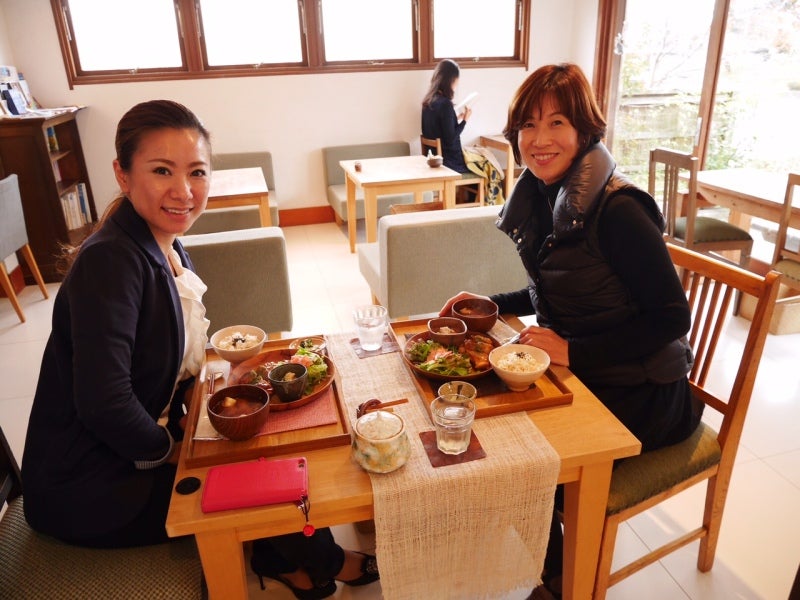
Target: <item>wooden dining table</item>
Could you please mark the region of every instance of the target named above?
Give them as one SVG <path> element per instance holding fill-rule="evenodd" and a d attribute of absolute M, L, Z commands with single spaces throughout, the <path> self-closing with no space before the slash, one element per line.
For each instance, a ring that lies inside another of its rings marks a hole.
<path fill-rule="evenodd" d="M 573 394 L 571 403 L 528 411 L 529 416 L 558 454 L 561 462 L 558 482 L 565 485 L 563 598 L 568 599 L 591 599 L 613 463 L 616 459 L 639 454 L 641 444 L 566 367 L 552 366 L 554 373 Z M 248 597 L 243 542 L 259 538 L 299 531 L 305 523 L 302 513 L 292 503 L 203 514 L 200 505 L 201 489 L 188 494 L 173 492 L 166 523 L 169 536 L 195 535 L 211 600 L 243 600 Z M 312 523 L 317 527 L 363 522 L 373 518 L 373 493 L 369 475 L 351 460 L 349 443 L 326 447 L 311 443 L 301 454 L 295 448 L 284 456 L 304 455 L 307 459 Z M 204 483 L 209 467 L 206 452 L 202 466 L 190 466 L 190 445 L 184 441 L 175 481 L 194 476 Z M 185 439 L 192 439 L 206 387 L 204 383 L 196 389 L 190 411 Z M 410 376 L 400 354 L 395 352 L 397 377 Z M 516 329 L 522 329 L 522 323 L 512 317 L 507 321 Z M 198 378 L 205 380 L 208 362 Z M 347 378 L 348 374 L 339 372 L 337 377 Z M 421 398 L 408 398 L 421 403 Z"/>
<path fill-rule="evenodd" d="M 461 174 L 444 166 L 432 168 L 428 166 L 426 156 L 417 155 L 354 160 L 341 160 L 340 165 L 344 170 L 346 182 L 348 234 L 351 254 L 355 252 L 356 236 L 356 188 L 361 187 L 364 193 L 364 207 L 366 234 L 366 242 L 371 243 L 377 241 L 377 197 L 381 195 L 413 193 L 415 203 L 421 203 L 425 191 L 439 191 L 444 208 L 455 208 L 455 181 L 461 178 Z"/>
<path fill-rule="evenodd" d="M 272 226 L 270 211 L 268 186 L 262 170 L 259 166 L 250 168 L 222 169 L 212 171 L 207 209 L 258 205 L 261 227 Z"/>
<path fill-rule="evenodd" d="M 784 201 L 788 175 L 759 169 L 745 168 L 730 168 L 732 169 L 706 170 L 697 172 L 697 183 L 698 193 L 702 199 L 714 205 L 730 208 L 729 222 L 746 230 L 749 230 L 751 218 L 756 217 L 776 223 L 780 221 Z M 790 222 L 791 227 L 800 228 L 800 198 L 795 197 Z"/>

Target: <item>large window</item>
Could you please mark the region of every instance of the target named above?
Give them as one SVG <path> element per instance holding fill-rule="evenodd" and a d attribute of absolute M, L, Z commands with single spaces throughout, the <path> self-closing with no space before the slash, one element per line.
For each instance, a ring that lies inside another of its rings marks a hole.
<path fill-rule="evenodd" d="M 442 58 L 452 58 L 467 66 L 502 67 L 527 66 L 530 0 L 493 0 L 489 9 L 484 1 L 476 0 L 51 0 L 70 85 L 124 81 L 391 69 L 430 68 Z M 109 27 L 108 23 L 123 22 L 125 27 Z"/>
<path fill-rule="evenodd" d="M 609 120 L 608 142 L 619 164 L 640 184 L 647 184 L 648 151 L 658 145 L 695 153 L 701 159 L 701 168 L 756 167 L 785 173 L 800 166 L 800 149 L 796 142 L 800 133 L 800 76 L 800 3 L 775 0 L 674 0 L 665 4 L 644 0 L 601 0 L 601 18 L 606 23 L 600 41 L 595 83 Z"/>

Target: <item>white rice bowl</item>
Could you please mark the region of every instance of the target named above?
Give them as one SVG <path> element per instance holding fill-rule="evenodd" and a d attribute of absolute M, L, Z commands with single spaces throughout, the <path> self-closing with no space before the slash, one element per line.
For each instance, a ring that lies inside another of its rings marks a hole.
<path fill-rule="evenodd" d="M 538 379 L 544 374 L 550 364 L 550 357 L 545 351 L 533 346 L 521 344 L 510 344 L 493 349 L 489 355 L 489 361 L 494 371 L 511 391 L 525 391 Z"/>
<path fill-rule="evenodd" d="M 223 328 L 213 334 L 210 339 L 211 344 L 218 355 L 224 360 L 235 363 L 243 361 L 257 355 L 261 350 L 266 339 L 266 332 L 257 327 L 248 325 L 236 325 Z"/>

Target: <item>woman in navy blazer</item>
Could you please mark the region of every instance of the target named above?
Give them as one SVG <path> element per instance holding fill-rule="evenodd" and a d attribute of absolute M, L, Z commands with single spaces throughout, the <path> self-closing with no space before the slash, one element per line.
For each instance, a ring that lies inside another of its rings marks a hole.
<path fill-rule="evenodd" d="M 158 100 L 137 104 L 124 115 L 117 128 L 114 172 L 122 194 L 112 202 L 95 230 L 81 246 L 65 255 L 73 260 L 55 299 L 51 332 L 44 353 L 28 427 L 22 464 L 26 519 L 34 529 L 73 544 L 92 547 L 125 547 L 167 542 L 165 524 L 182 438 L 183 405 L 204 357 L 208 321 L 201 300 L 206 287 L 193 272 L 192 265 L 177 236 L 188 229 L 205 208 L 209 192 L 211 151 L 208 131 L 189 109 L 172 101 Z M 326 528 L 307 538 L 299 533 L 258 541 L 275 553 L 274 572 L 263 573 L 287 584 L 298 598 L 324 598 L 336 590 L 334 577 L 356 586 L 378 579 L 374 557 L 341 549 Z"/>

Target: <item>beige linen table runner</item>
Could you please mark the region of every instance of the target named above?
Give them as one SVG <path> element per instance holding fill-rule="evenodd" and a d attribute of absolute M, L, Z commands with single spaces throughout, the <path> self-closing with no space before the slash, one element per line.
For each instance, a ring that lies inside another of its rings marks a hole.
<path fill-rule="evenodd" d="M 487 455 L 484 459 L 436 468 L 431 467 L 418 433 L 434 429 L 399 351 L 363 359 L 358 358 L 349 343 L 354 334 L 328 335 L 329 349 L 340 377 L 343 400 L 352 424 L 358 404 L 375 397 L 385 402 L 408 397 L 409 403 L 392 407 L 405 420 L 412 452 L 405 466 L 389 474 L 370 474 L 374 497 L 377 555 L 385 600 L 500 598 L 515 590 L 535 586 L 540 580 L 552 514 L 554 492 L 560 465 L 559 456 L 524 412 L 476 420 L 473 429 Z"/>

